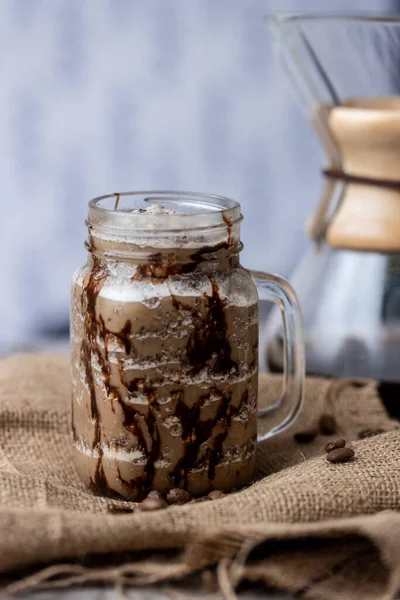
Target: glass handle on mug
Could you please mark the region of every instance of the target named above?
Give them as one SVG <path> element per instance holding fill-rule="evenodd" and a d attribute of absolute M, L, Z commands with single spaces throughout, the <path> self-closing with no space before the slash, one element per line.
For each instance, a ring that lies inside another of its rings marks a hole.
<path fill-rule="evenodd" d="M 282 314 L 284 336 L 284 379 L 282 397 L 269 407 L 258 411 L 259 419 L 282 411 L 283 417 L 281 422 L 265 434 L 258 436 L 258 441 L 263 441 L 283 431 L 291 425 L 297 417 L 302 403 L 305 374 L 305 357 L 301 311 L 295 291 L 286 280 L 278 276 L 256 271 L 250 271 L 255 282 L 260 300 L 275 302 L 279 307 Z"/>

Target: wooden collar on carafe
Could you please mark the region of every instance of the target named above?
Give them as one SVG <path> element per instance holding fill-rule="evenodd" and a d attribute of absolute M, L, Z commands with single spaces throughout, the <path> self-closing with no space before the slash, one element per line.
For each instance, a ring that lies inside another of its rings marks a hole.
<path fill-rule="evenodd" d="M 330 245 L 339 248 L 380 252 L 400 252 L 400 97 L 363 98 L 351 99 L 340 106 L 332 107 L 327 113 L 327 128 L 340 154 L 340 168 L 336 163 L 323 171 L 329 185 L 340 181 L 344 184 L 341 198 L 336 211 L 326 228 L 326 239 Z"/>

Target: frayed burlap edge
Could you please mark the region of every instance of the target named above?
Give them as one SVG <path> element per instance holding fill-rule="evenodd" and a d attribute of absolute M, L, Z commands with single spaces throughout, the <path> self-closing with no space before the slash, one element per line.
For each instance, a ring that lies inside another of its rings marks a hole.
<path fill-rule="evenodd" d="M 395 600 L 400 589 L 400 514 L 394 511 L 383 511 L 375 515 L 329 520 L 321 522 L 303 524 L 269 523 L 243 527 L 228 527 L 216 534 L 209 533 L 189 539 L 181 555 L 175 558 L 159 557 L 123 563 L 116 566 L 100 567 L 66 563 L 48 566 L 2 587 L 2 594 L 16 594 L 42 590 L 49 590 L 85 584 L 108 584 L 122 590 L 126 587 L 171 583 L 185 578 L 201 570 L 209 574 L 208 569 L 213 568 L 216 590 L 229 600 L 235 600 L 237 588 L 242 581 L 260 582 L 291 593 L 297 598 L 311 598 L 329 600 L 337 597 L 338 589 L 343 600 L 358 598 L 366 600 Z M 361 558 L 371 576 L 361 580 L 359 571 Z M 331 565 L 327 564 L 327 552 L 331 553 Z"/>

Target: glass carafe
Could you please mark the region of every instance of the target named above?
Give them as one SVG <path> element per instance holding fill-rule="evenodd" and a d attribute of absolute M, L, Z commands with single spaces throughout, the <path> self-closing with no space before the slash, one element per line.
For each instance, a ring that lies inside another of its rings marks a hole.
<path fill-rule="evenodd" d="M 268 27 L 276 36 L 286 70 L 326 154 L 326 166 L 321 170 L 326 182 L 323 196 L 315 213 L 307 225 L 307 232 L 314 243 L 291 278 L 299 297 L 303 311 L 306 347 L 307 373 L 334 376 L 371 377 L 388 382 L 400 382 L 400 48 L 400 19 L 366 16 L 317 17 L 300 15 L 267 17 Z M 283 368 L 281 326 L 275 309 L 267 322 L 265 357 L 270 370 L 279 371 Z"/>

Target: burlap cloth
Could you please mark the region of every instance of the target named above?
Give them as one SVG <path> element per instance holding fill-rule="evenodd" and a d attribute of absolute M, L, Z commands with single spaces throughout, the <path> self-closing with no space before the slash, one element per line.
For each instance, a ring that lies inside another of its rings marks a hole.
<path fill-rule="evenodd" d="M 377 393 L 374 382 L 309 379 L 306 386 L 306 400 L 301 417 L 293 429 L 258 448 L 258 482 L 246 489 L 218 500 L 170 508 L 152 513 L 110 514 L 110 507 L 124 502 L 92 496 L 77 479 L 71 463 L 69 362 L 65 356 L 25 355 L 0 360 L 0 572 L 9 578 L 2 590 L 10 592 L 94 581 L 128 584 L 181 580 L 189 574 L 201 570 L 215 579 L 224 595 L 231 598 L 240 582 L 248 580 L 287 591 L 299 598 L 340 598 L 359 599 L 395 598 L 400 586 L 400 505 L 400 434 L 397 422 L 389 418 Z M 319 434 L 311 443 L 298 443 L 293 435 L 317 424 L 323 412 L 336 417 L 339 435 L 354 443 L 356 458 L 349 463 L 333 465 L 327 462 L 322 448 L 333 436 Z M 259 402 L 265 406 L 279 395 L 280 378 L 262 376 Z M 357 433 L 366 427 L 383 429 L 388 432 L 357 442 Z M 87 561 L 87 556 L 97 556 L 102 566 Z"/>

